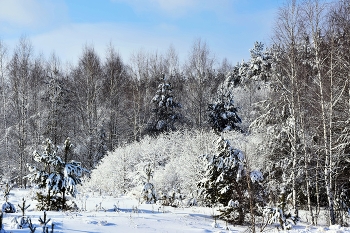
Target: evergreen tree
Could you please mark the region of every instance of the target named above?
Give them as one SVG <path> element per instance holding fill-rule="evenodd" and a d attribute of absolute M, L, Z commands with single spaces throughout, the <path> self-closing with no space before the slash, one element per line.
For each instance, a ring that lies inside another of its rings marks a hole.
<path fill-rule="evenodd" d="M 35 183 L 37 188 L 41 189 L 43 191 L 37 193 L 38 204 L 37 207 L 41 210 L 53 210 L 66 209 L 66 200 L 65 195 L 68 194 L 75 198 L 77 191 L 76 186 L 82 182 L 80 178 L 84 172 L 88 171 L 81 167 L 81 163 L 73 160 L 69 162 L 66 162 L 68 153 L 72 146 L 68 137 L 65 142 L 63 151 L 59 150 L 55 145 L 53 145 L 50 139 L 46 139 L 46 144 L 44 148 L 44 152 L 41 154 L 36 151 L 33 152 L 34 160 L 38 163 L 38 166 L 27 164 L 30 174 L 26 176 L 31 182 Z M 57 155 L 63 152 L 64 159 Z"/>
<path fill-rule="evenodd" d="M 158 87 L 156 94 L 153 98 L 151 102 L 154 105 L 152 110 L 153 114 L 148 124 L 147 129 L 148 133 L 158 134 L 162 132 L 167 132 L 175 130 L 175 122 L 181 118 L 181 114 L 175 110 L 181 107 L 181 105 L 175 101 L 172 91 L 171 84 L 167 82 L 164 73 L 162 79 L 162 83 Z"/>
<path fill-rule="evenodd" d="M 144 181 L 144 185 L 142 189 L 141 194 L 144 203 L 145 202 L 147 204 L 152 204 L 156 202 L 157 200 L 154 184 L 150 182 L 151 177 L 153 177 L 154 170 L 151 167 L 150 163 L 149 163 L 144 167 L 144 171 L 147 177 L 146 179 L 147 179 L 145 183 Z"/>
<path fill-rule="evenodd" d="M 107 153 L 108 149 L 106 143 L 107 145 L 107 137 L 106 132 L 103 126 L 99 130 L 99 136 L 97 148 L 97 156 L 96 154 L 97 161 L 101 161 Z"/>
<path fill-rule="evenodd" d="M 11 186 L 7 183 L 6 184 L 5 189 L 3 191 L 4 193 L 5 203 L 3 204 L 0 212 L 11 213 L 15 213 L 16 211 L 16 209 L 14 205 L 8 201 L 9 195 L 10 197 L 10 192 L 13 187 Z"/>
<path fill-rule="evenodd" d="M 208 206 L 213 206 L 221 204 L 225 207 L 219 211 L 221 212 L 219 217 L 229 222 L 240 224 L 242 224 L 245 216 L 248 212 L 250 208 L 250 198 L 255 202 L 257 201 L 257 197 L 249 197 L 248 182 L 251 182 L 252 188 L 258 190 L 260 186 L 259 181 L 261 181 L 262 177 L 261 173 L 255 171 L 251 173 L 248 173 L 245 166 L 245 157 L 242 151 L 232 148 L 229 141 L 224 139 L 222 136 L 217 141 L 217 154 L 211 155 L 203 155 L 207 162 L 205 177 L 198 185 L 201 190 L 201 195 L 204 200 L 204 204 Z"/>
<path fill-rule="evenodd" d="M 258 200 L 259 191 L 263 190 L 258 182 L 262 181 L 262 173 L 255 171 L 251 173 L 247 171 L 245 157 L 242 151 L 231 147 L 230 141 L 223 138 L 222 132 L 233 130 L 241 130 L 237 124 L 242 122 L 237 113 L 237 108 L 234 106 L 232 94 L 229 90 L 224 91 L 223 87 L 219 93 L 219 98 L 215 103 L 209 105 L 209 121 L 216 134 L 221 134 L 221 136 L 217 141 L 217 153 L 213 155 L 205 155 L 203 156 L 207 163 L 205 177 L 198 185 L 201 190 L 201 195 L 204 199 L 204 205 L 213 206 L 220 204 L 225 208 L 221 208 L 219 217 L 226 221 L 241 224 L 243 223 L 246 213 L 254 214 L 255 204 Z M 253 193 L 253 190 L 258 191 Z"/>
<path fill-rule="evenodd" d="M 227 90 L 226 91 L 222 88 L 220 91 L 218 99 L 213 103 L 208 105 L 209 118 L 209 122 L 211 126 L 217 134 L 219 134 L 224 131 L 236 130 L 240 130 L 240 127 L 236 124 L 240 124 L 242 122 L 240 118 L 237 113 L 237 109 L 234 105 L 233 96 L 231 91 Z"/>

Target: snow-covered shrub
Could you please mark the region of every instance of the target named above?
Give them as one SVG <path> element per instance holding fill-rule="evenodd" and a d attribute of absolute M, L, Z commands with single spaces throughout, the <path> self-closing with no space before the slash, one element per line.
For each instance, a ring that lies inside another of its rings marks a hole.
<path fill-rule="evenodd" d="M 150 163 L 154 170 L 154 176 L 152 182 L 159 192 L 169 193 L 170 191 L 179 189 L 185 196 L 196 196 L 196 184 L 201 179 L 205 164 L 198 156 L 198 152 L 204 153 L 212 148 L 208 146 L 213 139 L 214 133 L 206 133 L 199 131 L 184 131 L 182 132 L 172 132 L 166 135 L 160 135 L 156 138 L 146 137 L 139 142 L 135 142 L 118 148 L 104 157 L 98 166 L 91 173 L 91 177 L 84 184 L 84 189 L 99 190 L 110 194 L 117 195 L 129 193 L 134 189 L 136 195 L 144 185 L 144 174 L 143 170 L 145 166 Z"/>
<path fill-rule="evenodd" d="M 293 209 L 291 203 L 290 205 L 291 199 L 291 194 L 287 195 L 286 194 L 284 190 L 282 190 L 279 197 L 279 201 L 276 207 L 266 206 L 263 209 L 263 215 L 267 222 L 265 223 L 270 224 L 275 223 L 279 223 L 279 226 L 284 230 L 290 230 L 299 220 L 299 218 L 297 212 Z"/>
<path fill-rule="evenodd" d="M 155 189 L 153 184 L 151 183 L 145 183 L 141 191 L 141 198 L 142 198 L 141 202 L 144 203 L 149 204 L 153 204 L 157 201 Z"/>
<path fill-rule="evenodd" d="M 13 204 L 9 202 L 5 202 L 2 206 L 2 212 L 9 213 L 15 213 L 16 211 L 16 209 L 14 205 Z"/>
<path fill-rule="evenodd" d="M 183 205 L 194 205 L 201 202 L 198 198 L 198 182 L 203 179 L 206 170 L 206 161 L 199 157 L 200 154 L 212 154 L 216 151 L 215 146 L 212 142 L 217 139 L 217 135 L 212 132 L 195 131 L 182 131 L 172 132 L 166 135 L 161 134 L 156 138 L 146 137 L 139 142 L 136 142 L 122 146 L 105 156 L 96 168 L 92 170 L 90 178 L 83 182 L 82 189 L 95 191 L 116 196 L 120 195 L 131 194 L 136 198 L 140 198 L 140 191 L 143 187 L 145 178 L 143 169 L 149 162 L 154 170 L 152 183 L 156 188 L 159 199 L 163 196 L 169 197 L 169 193 L 175 192 L 181 194 L 183 201 Z M 255 142 L 259 142 L 256 137 L 246 137 L 242 134 L 237 132 L 226 132 L 222 134 L 238 147 L 246 149 L 250 156 L 255 156 Z M 254 158 L 250 161 L 260 161 L 260 157 Z M 259 166 L 260 162 L 252 167 L 256 170 Z"/>

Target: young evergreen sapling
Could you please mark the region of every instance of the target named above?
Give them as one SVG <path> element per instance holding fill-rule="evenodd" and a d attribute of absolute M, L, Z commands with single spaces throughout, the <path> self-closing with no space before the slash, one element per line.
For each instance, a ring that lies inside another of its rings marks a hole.
<path fill-rule="evenodd" d="M 58 149 L 48 138 L 46 141 L 46 145 L 42 154 L 35 151 L 34 154 L 34 160 L 40 165 L 37 166 L 26 164 L 32 174 L 26 176 L 31 181 L 36 184 L 37 188 L 41 189 L 41 192 L 37 192 L 38 208 L 41 210 L 64 210 L 67 208 L 66 203 L 66 195 L 68 194 L 75 198 L 77 191 L 76 186 L 82 182 L 80 178 L 84 172 L 88 172 L 89 171 L 81 167 L 81 163 L 73 160 L 67 163 L 67 155 L 72 146 L 68 137 L 65 142 L 63 152 Z M 63 159 L 56 154 L 63 153 Z"/>
<path fill-rule="evenodd" d="M 8 202 L 8 200 L 12 186 L 10 186 L 7 182 L 4 190 L 4 194 L 5 202 L 2 206 L 2 212 L 9 213 L 14 213 L 16 212 L 16 208 L 15 207 L 12 203 Z"/>
<path fill-rule="evenodd" d="M 149 163 L 144 167 L 144 171 L 147 177 L 147 179 L 142 189 L 141 194 L 144 203 L 145 202 L 147 204 L 151 204 L 155 203 L 157 199 L 156 197 L 156 193 L 154 187 L 155 186 L 151 183 L 150 182 L 151 177 L 153 177 L 153 173 L 154 171 L 151 167 L 150 163 Z"/>

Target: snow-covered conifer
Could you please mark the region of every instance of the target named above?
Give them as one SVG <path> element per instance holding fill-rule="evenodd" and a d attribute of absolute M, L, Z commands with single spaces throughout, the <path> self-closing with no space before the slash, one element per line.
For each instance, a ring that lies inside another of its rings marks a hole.
<path fill-rule="evenodd" d="M 38 208 L 50 210 L 55 209 L 66 209 L 66 200 L 65 195 L 68 194 L 75 198 L 76 192 L 77 194 L 76 186 L 82 182 L 80 178 L 84 172 L 88 171 L 81 167 L 81 163 L 73 160 L 69 162 L 66 162 L 57 154 L 62 153 L 67 153 L 67 151 L 71 149 L 71 144 L 69 138 L 67 138 L 64 145 L 64 150 L 59 150 L 59 148 L 52 144 L 51 140 L 47 139 L 43 154 L 36 151 L 33 154 L 34 160 L 39 164 L 35 165 L 26 164 L 31 173 L 26 177 L 37 186 L 34 186 L 43 192 L 38 192 L 37 198 L 39 199 Z"/>
<path fill-rule="evenodd" d="M 144 167 L 144 171 L 147 177 L 147 179 L 143 186 L 142 190 L 141 191 L 141 198 L 143 199 L 142 202 L 144 202 L 147 204 L 152 204 L 156 202 L 157 200 L 154 184 L 150 182 L 151 177 L 153 177 L 154 170 L 152 169 L 150 164 L 148 164 Z"/>
<path fill-rule="evenodd" d="M 164 74 L 163 73 L 161 85 L 159 84 L 156 94 L 151 101 L 153 105 L 152 112 L 152 116 L 147 126 L 147 132 L 152 134 L 153 133 L 169 132 L 170 131 L 175 130 L 175 122 L 181 118 L 181 114 L 176 110 L 182 106 L 178 103 L 177 104 L 175 97 L 173 96 L 171 84 L 167 82 Z"/>
<path fill-rule="evenodd" d="M 249 210 L 250 205 L 249 200 L 248 186 L 247 184 L 248 180 L 257 190 L 260 186 L 259 181 L 260 183 L 262 176 L 259 172 L 248 173 L 246 169 L 245 162 L 245 157 L 242 151 L 233 148 L 228 140 L 226 140 L 221 136 L 217 141 L 217 153 L 213 155 L 203 155 L 207 162 L 205 177 L 198 185 L 201 190 L 201 194 L 204 204 L 208 206 L 222 205 L 225 207 L 219 211 L 221 211 L 220 218 L 224 219 L 228 222 L 233 222 L 239 224 L 243 223 L 245 215 Z M 255 195 L 253 198 L 255 203 L 257 200 Z"/>
<path fill-rule="evenodd" d="M 12 186 L 10 186 L 7 182 L 5 188 L 3 192 L 4 192 L 5 203 L 2 205 L 1 212 L 10 213 L 15 213 L 16 211 L 16 209 L 14 205 L 8 201 L 8 200 Z"/>
<path fill-rule="evenodd" d="M 224 131 L 238 130 L 241 128 L 237 125 L 242 122 L 240 118 L 237 113 L 237 109 L 234 104 L 232 91 L 228 90 L 225 91 L 223 87 L 219 92 L 217 100 L 213 103 L 208 106 L 209 123 L 216 133 L 219 134 Z"/>

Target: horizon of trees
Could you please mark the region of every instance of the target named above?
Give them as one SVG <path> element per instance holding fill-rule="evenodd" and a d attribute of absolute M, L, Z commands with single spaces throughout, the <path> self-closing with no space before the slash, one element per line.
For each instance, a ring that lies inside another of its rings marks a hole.
<path fill-rule="evenodd" d="M 0 41 L 0 56 L 1 126 L 0 153 L 4 156 L 0 171 L 1 176 L 17 180 L 22 186 L 22 178 L 25 174 L 25 164 L 34 160 L 30 153 L 34 148 L 38 148 L 46 138 L 50 138 L 54 145 L 68 137 L 72 138 L 75 148 L 75 158 L 83 161 L 85 167 L 94 168 L 105 154 L 126 143 L 139 140 L 147 133 L 147 125 L 152 120 L 154 108 L 151 103 L 163 78 L 172 86 L 174 96 L 172 98 L 183 107 L 178 110 L 182 117 L 180 128 L 207 128 L 205 117 L 206 108 L 211 97 L 215 95 L 217 87 L 224 77 L 224 73 L 216 70 L 227 70 L 231 67 L 225 59 L 222 65 L 214 66 L 215 59 L 205 42 L 200 39 L 195 41 L 187 62 L 181 67 L 179 63 L 179 59 L 174 47 L 170 46 L 166 54 L 146 53 L 141 50 L 133 55 L 129 63 L 124 63 L 122 58 L 110 44 L 107 48 L 105 61 L 101 59 L 92 46 L 85 46 L 77 64 L 65 66 L 54 53 L 47 60 L 41 56 L 35 57 L 33 48 L 30 41 L 22 36 L 13 52 L 9 51 L 4 43 Z"/>

